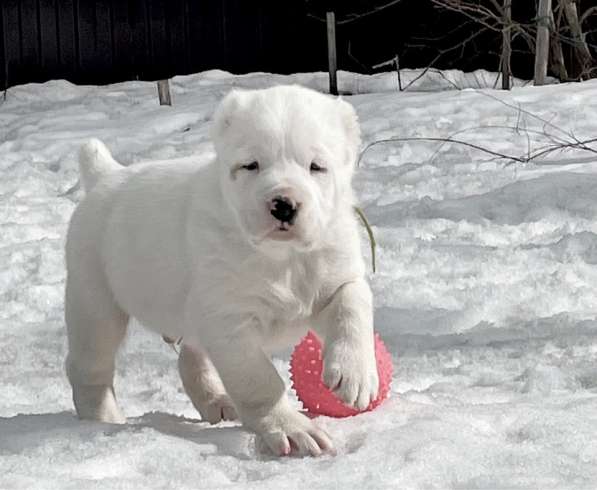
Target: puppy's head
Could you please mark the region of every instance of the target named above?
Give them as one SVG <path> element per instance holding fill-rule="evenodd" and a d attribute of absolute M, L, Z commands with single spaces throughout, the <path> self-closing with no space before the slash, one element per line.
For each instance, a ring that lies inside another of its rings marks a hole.
<path fill-rule="evenodd" d="M 262 90 L 245 91 L 235 90 L 226 96 L 216 112 L 212 135 L 218 159 L 221 186 L 224 197 L 234 213 L 241 231 L 254 246 L 265 249 L 289 247 L 305 250 L 317 248 L 324 231 L 339 214 L 352 204 L 351 179 L 360 142 L 360 131 L 355 111 L 348 102 L 296 86 L 279 86 Z"/>

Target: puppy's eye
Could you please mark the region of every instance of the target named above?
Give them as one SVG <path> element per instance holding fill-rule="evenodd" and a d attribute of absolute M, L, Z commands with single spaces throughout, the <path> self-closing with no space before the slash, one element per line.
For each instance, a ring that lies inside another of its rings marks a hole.
<path fill-rule="evenodd" d="M 251 171 L 254 171 L 259 169 L 259 165 L 257 161 L 254 161 L 250 163 L 242 166 L 241 168 Z"/>
<path fill-rule="evenodd" d="M 314 162 L 312 162 L 310 166 L 310 171 L 313 172 L 326 172 L 327 170 L 327 169 Z"/>

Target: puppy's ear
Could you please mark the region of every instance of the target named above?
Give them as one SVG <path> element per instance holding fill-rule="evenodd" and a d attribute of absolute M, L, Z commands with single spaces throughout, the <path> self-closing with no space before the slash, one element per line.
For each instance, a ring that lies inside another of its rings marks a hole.
<path fill-rule="evenodd" d="M 246 104 L 247 92 L 242 90 L 232 90 L 222 100 L 215 111 L 213 119 L 213 124 L 211 130 L 211 139 L 217 142 L 230 126 L 235 113 L 242 109 Z"/>
<path fill-rule="evenodd" d="M 337 102 L 343 126 L 346 134 L 348 146 L 347 151 L 347 163 L 352 167 L 356 166 L 361 143 L 361 133 L 357 115 L 353 106 L 349 103 L 338 97 Z"/>

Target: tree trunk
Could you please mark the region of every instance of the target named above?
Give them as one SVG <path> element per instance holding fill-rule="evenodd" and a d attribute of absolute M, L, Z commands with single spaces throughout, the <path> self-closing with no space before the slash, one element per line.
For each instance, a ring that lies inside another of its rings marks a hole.
<path fill-rule="evenodd" d="M 537 26 L 536 47 L 534 73 L 534 85 L 544 85 L 547 72 L 547 68 L 549 51 L 549 37 L 551 13 L 551 0 L 539 0 L 539 5 L 537 15 Z"/>
<path fill-rule="evenodd" d="M 558 30 L 552 33 L 550 40 L 550 52 L 551 54 L 550 59 L 551 71 L 557 76 L 559 80 L 563 82 L 569 80 L 568 72 L 566 67 L 561 43 L 558 34 Z"/>
<path fill-rule="evenodd" d="M 573 0 L 560 0 L 565 16 L 570 28 L 574 42 L 574 46 L 579 65 L 578 78 L 589 78 L 588 71 L 592 64 L 593 59 L 587 43 L 582 32 L 582 28 L 579 19 L 576 5 Z"/>

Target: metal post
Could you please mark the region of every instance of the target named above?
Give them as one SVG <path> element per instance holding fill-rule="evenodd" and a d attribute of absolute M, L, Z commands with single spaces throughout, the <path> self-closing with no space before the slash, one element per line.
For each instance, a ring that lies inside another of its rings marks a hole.
<path fill-rule="evenodd" d="M 510 90 L 511 86 L 510 84 L 511 72 L 511 31 L 512 23 L 511 4 L 512 0 L 504 0 L 503 7 L 502 45 L 502 89 L 506 90 Z"/>
<path fill-rule="evenodd" d="M 329 79 L 329 92 L 334 95 L 338 95 L 337 78 L 337 60 L 336 45 L 335 22 L 335 16 L 334 12 L 326 12 L 327 33 L 328 53 Z"/>
<path fill-rule="evenodd" d="M 394 61 L 397 74 L 398 85 L 399 91 L 403 91 L 402 84 L 400 70 L 399 56 L 396 54 Z"/>
<path fill-rule="evenodd" d="M 157 82 L 158 92 L 159 99 L 160 105 L 167 105 L 172 106 L 169 85 L 169 80 L 165 80 L 161 80 Z"/>

